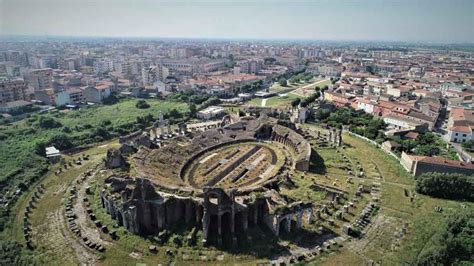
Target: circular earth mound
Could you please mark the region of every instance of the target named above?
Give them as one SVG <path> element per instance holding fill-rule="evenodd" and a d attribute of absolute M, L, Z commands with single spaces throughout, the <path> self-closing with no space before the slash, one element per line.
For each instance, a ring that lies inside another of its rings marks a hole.
<path fill-rule="evenodd" d="M 282 156 L 282 152 L 276 146 L 259 143 L 243 143 L 241 144 L 234 144 L 207 151 L 196 158 L 190 163 L 182 178 L 192 187 L 198 189 L 206 186 L 224 188 L 223 189 L 249 187 L 258 184 L 272 177 L 276 170 Z"/>

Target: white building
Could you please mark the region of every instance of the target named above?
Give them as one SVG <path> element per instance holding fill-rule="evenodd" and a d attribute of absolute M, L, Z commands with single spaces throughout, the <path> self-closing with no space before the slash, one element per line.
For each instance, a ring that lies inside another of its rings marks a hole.
<path fill-rule="evenodd" d="M 223 107 L 217 106 L 210 106 L 208 107 L 198 112 L 197 112 L 196 116 L 200 119 L 207 120 L 214 118 L 216 118 L 224 115 L 225 114 L 225 110 Z"/>
<path fill-rule="evenodd" d="M 383 118 L 384 122 L 390 126 L 390 127 L 398 129 L 413 129 L 417 126 L 421 125 L 423 123 L 418 123 L 412 120 L 398 116 L 389 115 Z"/>
<path fill-rule="evenodd" d="M 474 111 L 470 109 L 460 108 L 456 107 L 451 109 L 448 120 L 448 138 L 450 142 L 455 142 L 459 143 L 467 141 L 474 139 L 473 128 L 474 130 Z"/>
<path fill-rule="evenodd" d="M 376 103 L 373 102 L 369 100 L 365 99 L 360 99 L 359 101 L 358 99 L 358 104 L 357 108 L 360 110 L 364 110 L 365 114 L 366 113 L 372 114 L 374 111 L 374 107 Z"/>
<path fill-rule="evenodd" d="M 163 66 L 159 65 L 157 66 L 151 66 L 143 68 L 141 72 L 142 78 L 142 82 L 144 86 L 151 85 L 155 83 L 157 81 L 164 81 L 169 74 L 169 69 Z"/>
<path fill-rule="evenodd" d="M 473 139 L 473 127 L 471 126 L 454 126 L 449 128 L 448 133 L 448 138 L 450 142 L 462 143 Z"/>
<path fill-rule="evenodd" d="M 61 156 L 60 151 L 56 148 L 53 146 L 49 146 L 51 147 L 46 147 L 45 150 L 46 157 L 47 157 L 49 161 L 53 163 L 58 162 Z"/>
<path fill-rule="evenodd" d="M 97 74 L 101 74 L 113 71 L 114 70 L 114 66 L 113 62 L 109 60 L 103 59 L 104 60 L 95 61 L 93 65 L 94 71 Z"/>

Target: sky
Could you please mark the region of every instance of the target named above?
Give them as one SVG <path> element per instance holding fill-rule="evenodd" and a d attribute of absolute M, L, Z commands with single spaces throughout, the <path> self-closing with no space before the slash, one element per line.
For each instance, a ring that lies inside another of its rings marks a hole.
<path fill-rule="evenodd" d="M 474 0 L 253 0 L 128 0 L 0 0 L 0 35 L 73 36 L 134 37 L 260 39 L 272 39 L 370 41 L 430 42 L 441 43 L 474 43 Z"/>

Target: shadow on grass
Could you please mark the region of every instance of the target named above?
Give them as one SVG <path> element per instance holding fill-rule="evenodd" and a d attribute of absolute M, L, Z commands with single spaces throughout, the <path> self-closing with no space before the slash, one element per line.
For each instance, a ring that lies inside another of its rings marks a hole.
<path fill-rule="evenodd" d="M 324 160 L 317 152 L 313 147 L 311 151 L 310 163 L 309 172 L 317 174 L 325 174 L 328 172 L 327 171 Z"/>
<path fill-rule="evenodd" d="M 337 234 L 327 229 L 323 230 L 322 234 L 315 232 L 303 228 L 299 229 L 292 227 L 291 232 L 285 232 L 281 231 L 281 235 L 277 238 L 265 225 L 263 225 L 249 227 L 247 233 L 237 233 L 237 245 L 233 246 L 232 243 L 226 242 L 224 241 L 221 246 L 210 245 L 218 249 L 234 255 L 252 255 L 259 259 L 273 259 L 279 256 L 287 256 L 291 255 L 289 245 L 298 247 L 299 248 L 313 248 L 332 238 L 337 237 Z M 287 244 L 280 243 L 285 241 Z"/>

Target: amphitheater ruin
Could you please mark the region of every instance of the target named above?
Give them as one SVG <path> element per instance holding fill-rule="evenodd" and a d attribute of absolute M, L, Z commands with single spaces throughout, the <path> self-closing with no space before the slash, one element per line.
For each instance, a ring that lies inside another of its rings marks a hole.
<path fill-rule="evenodd" d="M 133 233 L 141 235 L 156 234 L 164 229 L 172 229 L 181 223 L 194 225 L 199 230 L 203 230 L 203 244 L 219 245 L 224 241 L 235 243 L 238 237 L 243 236 L 249 226 L 264 224 L 277 236 L 282 232 L 289 232 L 293 228 L 300 229 L 303 223 L 310 223 L 313 215 L 312 203 L 299 201 L 290 202 L 278 192 L 278 184 L 291 178 L 290 173 L 297 171 L 308 171 L 310 165 L 311 147 L 304 137 L 295 131 L 294 125 L 262 114 L 259 118 L 245 117 L 234 122 L 224 119 L 221 125 L 203 132 L 187 132 L 186 127 L 179 125 L 178 134 L 174 138 L 162 139 L 159 145 L 154 145 L 148 133 L 136 134 L 121 139 L 121 149 L 109 150 L 106 165 L 110 168 L 118 168 L 126 165 L 134 171 L 134 178 L 127 175 L 110 176 L 100 194 L 102 205 L 117 223 Z M 292 220 L 297 223 L 292 227 Z"/>

